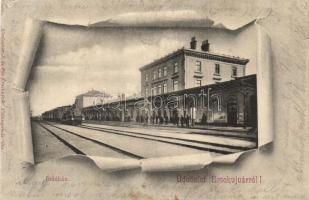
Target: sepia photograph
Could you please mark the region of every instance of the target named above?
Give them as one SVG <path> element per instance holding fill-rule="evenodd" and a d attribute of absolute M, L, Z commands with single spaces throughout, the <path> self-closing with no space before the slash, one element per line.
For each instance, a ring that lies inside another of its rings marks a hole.
<path fill-rule="evenodd" d="M 309 35 L 308 16 L 309 5 L 306 1 L 252 0 L 229 1 L 223 0 L 198 0 L 194 1 L 178 0 L 118 0 L 114 1 L 98 0 L 2 0 L 1 5 L 0 120 L 1 138 L 0 199 L 11 200 L 106 200 L 278 200 L 308 200 L 308 160 L 309 100 Z"/>
<path fill-rule="evenodd" d="M 36 163 L 75 154 L 116 158 L 129 158 L 140 159 L 160 157 L 190 155 L 207 153 L 214 157 L 255 149 L 258 145 L 257 108 L 257 85 L 256 70 L 257 40 L 254 36 L 255 28 L 250 26 L 237 31 L 231 31 L 220 29 L 174 28 L 90 27 L 70 26 L 48 23 L 44 26 L 43 35 L 36 56 L 28 84 L 30 95 L 31 128 L 33 137 L 34 158 Z"/>

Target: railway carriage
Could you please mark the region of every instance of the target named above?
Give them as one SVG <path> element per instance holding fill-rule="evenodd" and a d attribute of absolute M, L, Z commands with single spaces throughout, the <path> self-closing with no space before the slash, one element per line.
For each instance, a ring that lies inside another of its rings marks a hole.
<path fill-rule="evenodd" d="M 60 122 L 61 123 L 72 125 L 79 125 L 82 123 L 83 117 L 81 111 L 75 107 L 74 103 L 73 105 L 61 106 L 63 107 L 58 107 L 49 111 L 44 112 L 42 115 L 42 119 L 46 121 Z"/>

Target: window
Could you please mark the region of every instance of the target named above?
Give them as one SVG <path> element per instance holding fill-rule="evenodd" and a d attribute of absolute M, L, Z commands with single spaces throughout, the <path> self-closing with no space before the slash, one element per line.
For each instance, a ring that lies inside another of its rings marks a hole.
<path fill-rule="evenodd" d="M 178 71 L 178 63 L 176 61 L 174 64 L 174 73 L 177 73 Z"/>
<path fill-rule="evenodd" d="M 162 90 L 161 92 L 162 86 L 160 85 L 158 85 L 158 94 L 161 94 Z"/>
<path fill-rule="evenodd" d="M 173 83 L 173 91 L 177 91 L 178 89 L 178 80 L 174 80 Z"/>
<path fill-rule="evenodd" d="M 202 70 L 202 65 L 201 61 L 196 61 L 196 67 L 195 72 L 201 72 Z"/>
<path fill-rule="evenodd" d="M 164 83 L 163 86 L 163 93 L 166 93 L 167 91 L 167 83 Z"/>
<path fill-rule="evenodd" d="M 195 80 L 196 86 L 201 86 L 202 84 L 202 80 L 201 79 L 197 79 Z"/>
<path fill-rule="evenodd" d="M 216 75 L 220 75 L 220 65 L 219 64 L 215 64 L 215 73 Z"/>
<path fill-rule="evenodd" d="M 210 101 L 210 107 L 212 111 L 218 111 L 219 110 L 218 107 L 219 109 L 218 99 L 216 98 L 212 98 Z"/>
<path fill-rule="evenodd" d="M 237 67 L 233 66 L 235 67 L 232 67 L 232 77 L 237 77 Z"/>
<path fill-rule="evenodd" d="M 145 74 L 145 81 L 148 81 L 148 74 Z"/>
<path fill-rule="evenodd" d="M 160 68 L 158 68 L 158 78 L 161 78 L 162 76 L 162 69 Z"/>
<path fill-rule="evenodd" d="M 152 96 L 156 95 L 155 94 L 155 88 L 152 88 L 151 91 Z"/>
<path fill-rule="evenodd" d="M 164 66 L 163 69 L 163 76 L 167 76 L 167 66 Z"/>
<path fill-rule="evenodd" d="M 153 71 L 153 80 L 157 79 L 156 78 L 156 71 Z"/>

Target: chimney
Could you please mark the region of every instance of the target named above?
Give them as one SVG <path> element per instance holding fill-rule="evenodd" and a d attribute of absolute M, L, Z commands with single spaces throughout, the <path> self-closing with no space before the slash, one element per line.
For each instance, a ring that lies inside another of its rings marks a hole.
<path fill-rule="evenodd" d="M 209 40 L 205 40 L 202 42 L 201 49 L 203 51 L 204 51 L 208 52 L 209 51 L 209 47 L 210 45 L 208 41 Z"/>
<path fill-rule="evenodd" d="M 196 37 L 192 37 L 191 39 L 190 46 L 191 49 L 196 49 L 197 42 L 195 38 Z"/>

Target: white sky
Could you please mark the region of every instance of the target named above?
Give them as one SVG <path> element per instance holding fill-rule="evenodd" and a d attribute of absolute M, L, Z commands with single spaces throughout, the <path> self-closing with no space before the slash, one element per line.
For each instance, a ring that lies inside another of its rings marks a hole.
<path fill-rule="evenodd" d="M 91 89 L 103 91 L 113 95 L 120 93 L 125 93 L 129 95 L 140 92 L 140 73 L 138 69 L 142 66 L 151 62 L 156 59 L 161 57 L 184 46 L 189 48 L 189 43 L 192 36 L 196 36 L 199 48 L 202 40 L 208 39 L 210 43 L 210 47 L 213 52 L 227 54 L 246 58 L 250 59 L 246 70 L 247 74 L 251 74 L 256 73 L 256 33 L 253 27 L 249 27 L 237 32 L 203 29 L 155 29 L 149 28 L 145 29 L 139 28 L 87 28 L 76 26 L 66 26 L 62 25 L 48 24 L 45 28 L 43 38 L 37 56 L 34 69 L 31 75 L 30 90 L 30 104 L 33 115 L 38 115 L 45 111 L 55 107 L 74 103 L 75 96 Z"/>

